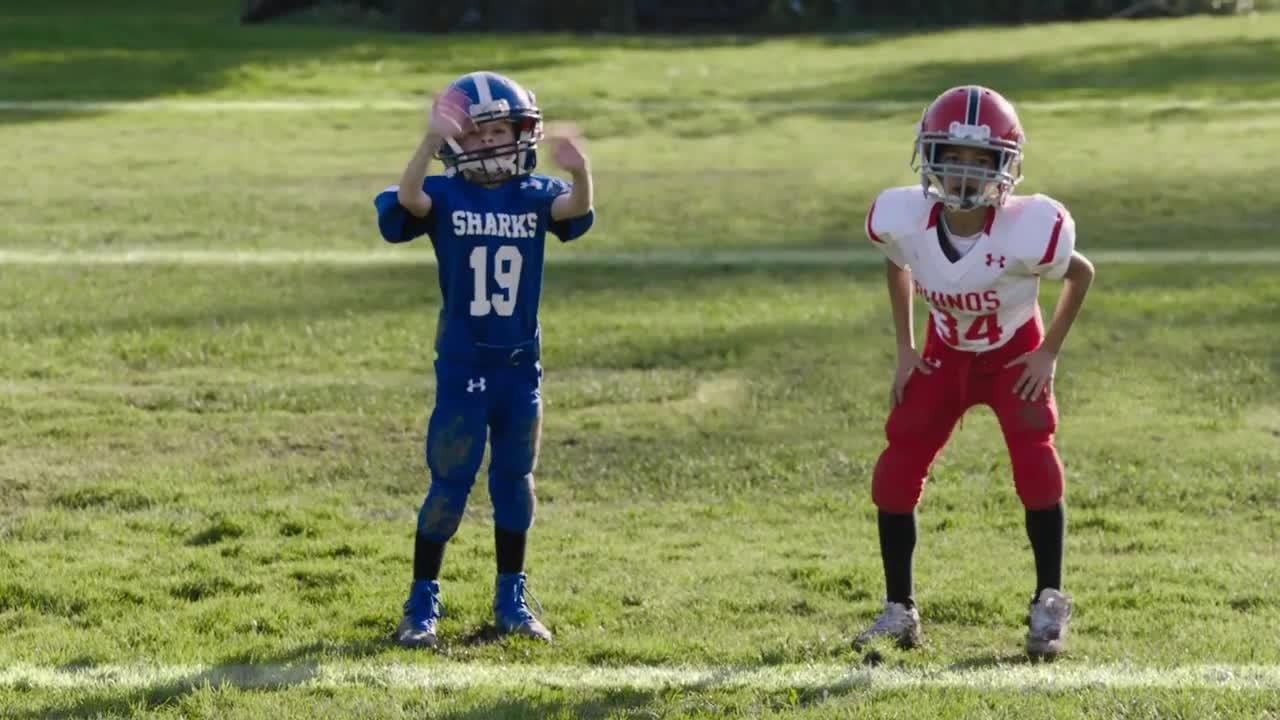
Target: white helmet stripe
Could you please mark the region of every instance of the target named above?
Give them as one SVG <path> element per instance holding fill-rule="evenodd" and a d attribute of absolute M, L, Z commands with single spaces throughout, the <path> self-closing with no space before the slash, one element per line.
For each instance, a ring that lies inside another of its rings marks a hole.
<path fill-rule="evenodd" d="M 482 106 L 486 106 L 493 101 L 490 86 L 486 74 L 482 72 L 471 73 L 471 78 L 476 86 L 478 97 L 478 103 Z"/>

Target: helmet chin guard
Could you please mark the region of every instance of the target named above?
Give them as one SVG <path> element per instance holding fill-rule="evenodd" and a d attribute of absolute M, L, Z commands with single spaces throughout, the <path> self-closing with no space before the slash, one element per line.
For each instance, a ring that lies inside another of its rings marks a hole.
<path fill-rule="evenodd" d="M 521 149 L 520 141 L 466 152 L 456 140 L 451 138 L 447 142 L 453 154 L 451 163 L 447 163 L 447 174 L 461 173 L 469 180 L 482 183 L 500 182 L 523 173 L 520 167 L 520 156 L 534 151 Z"/>

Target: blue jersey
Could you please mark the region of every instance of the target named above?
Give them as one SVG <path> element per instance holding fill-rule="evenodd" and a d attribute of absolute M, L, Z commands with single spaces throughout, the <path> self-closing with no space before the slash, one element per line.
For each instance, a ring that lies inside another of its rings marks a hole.
<path fill-rule="evenodd" d="M 435 340 L 438 356 L 466 362 L 497 355 L 506 350 L 536 349 L 540 336 L 538 313 L 542 282 L 545 239 L 548 229 L 564 242 L 584 235 L 594 222 L 594 213 L 560 222 L 551 219 L 550 209 L 553 199 L 571 190 L 570 183 L 540 174 L 519 175 L 492 189 L 465 180 L 459 175 L 425 177 L 422 190 L 432 199 L 432 209 L 426 218 L 417 218 L 400 206 L 394 186 L 375 198 L 380 232 L 388 242 L 406 242 L 426 233 L 434 246 L 443 301 Z"/>

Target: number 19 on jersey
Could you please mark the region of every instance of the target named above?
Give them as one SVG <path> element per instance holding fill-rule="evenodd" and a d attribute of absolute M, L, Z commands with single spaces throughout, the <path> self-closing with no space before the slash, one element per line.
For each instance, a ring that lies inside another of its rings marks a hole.
<path fill-rule="evenodd" d="M 505 245 L 498 248 L 493 254 L 492 271 L 494 280 L 500 291 L 492 294 L 488 294 L 489 258 L 489 248 L 482 246 L 474 248 L 470 255 L 470 266 L 473 272 L 474 286 L 474 294 L 470 304 L 470 314 L 477 317 L 485 316 L 495 311 L 499 316 L 508 317 L 514 313 L 522 268 L 522 257 L 518 247 Z"/>

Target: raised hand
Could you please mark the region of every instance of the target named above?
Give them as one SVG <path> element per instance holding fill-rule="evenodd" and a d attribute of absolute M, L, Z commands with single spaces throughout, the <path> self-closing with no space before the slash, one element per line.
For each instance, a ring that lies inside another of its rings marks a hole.
<path fill-rule="evenodd" d="M 548 126 L 545 138 L 549 146 L 553 160 L 561 167 L 571 173 L 586 172 L 589 162 L 582 146 L 583 142 L 581 134 L 575 125 L 567 123 L 556 123 Z"/>
<path fill-rule="evenodd" d="M 434 97 L 429 117 L 429 132 L 443 139 L 454 139 L 474 129 L 475 125 L 469 114 L 470 101 L 465 92 L 457 88 L 451 88 Z"/>

